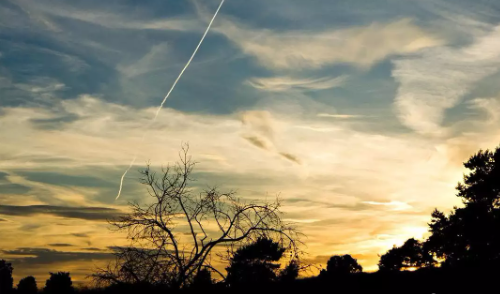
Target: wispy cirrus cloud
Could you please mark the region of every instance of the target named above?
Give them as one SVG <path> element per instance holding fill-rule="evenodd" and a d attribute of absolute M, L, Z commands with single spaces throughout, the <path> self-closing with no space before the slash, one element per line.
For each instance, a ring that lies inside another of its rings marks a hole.
<path fill-rule="evenodd" d="M 123 215 L 124 213 L 116 209 L 103 207 L 72 207 L 64 206 L 42 205 L 16 206 L 14 205 L 0 205 L 0 214 L 14 216 L 31 216 L 45 214 L 67 218 L 72 218 L 88 220 L 96 220 L 105 221 L 113 219 Z"/>
<path fill-rule="evenodd" d="M 460 163 L 479 148 L 491 148 L 500 141 L 497 100 L 490 88 L 470 99 L 459 121 L 446 122 L 454 138 L 429 138 L 404 129 L 391 112 L 395 90 L 429 73 L 408 63 L 400 79 L 392 79 L 389 59 L 406 60 L 428 59 L 427 66 L 445 68 L 443 76 L 465 68 L 475 77 L 485 63 L 478 54 L 458 53 L 490 34 L 492 25 L 448 14 L 422 10 L 420 6 L 444 1 L 391 1 L 371 2 L 321 1 L 313 4 L 299 0 L 227 1 L 220 15 L 188 74 L 148 134 L 148 141 L 140 140 L 167 85 L 191 51 L 208 20 L 195 13 L 193 3 L 207 6 L 207 16 L 219 1 L 152 1 L 143 6 L 132 2 L 0 0 L 0 86 L 2 93 L 0 115 L 0 179 L 0 204 L 12 211 L 8 217 L 0 214 L 1 248 L 47 261 L 37 268 L 26 262 L 15 266 L 17 275 L 45 275 L 53 269 L 69 270 L 79 278 L 88 274 L 86 259 L 68 257 L 71 251 L 105 253 L 111 242 L 124 242 L 124 238 L 111 238 L 102 214 L 120 212 L 127 200 L 148 201 L 146 191 L 136 182 L 136 172 L 126 179 L 124 200 L 113 203 L 120 175 L 139 149 L 138 170 L 149 160 L 155 168 L 176 160 L 180 142 L 190 142 L 192 158 L 197 161 L 195 190 L 208 184 L 234 190 L 244 199 L 264 199 L 280 193 L 286 218 L 297 222 L 298 228 L 308 235 L 307 249 L 317 262 L 334 253 L 356 253 L 365 268 L 375 269 L 379 254 L 408 237 L 420 237 L 425 232 L 430 212 L 436 207 L 446 210 L 458 203 L 453 186 L 463 176 Z M 404 89 L 419 95 L 436 86 L 431 77 Z M 489 50 L 497 43 L 492 42 L 479 49 L 490 63 Z M 443 28 L 440 18 L 456 21 L 452 29 Z M 110 208 L 110 212 L 78 210 L 87 207 Z M 472 90 L 478 81 L 458 80 Z M 43 247 L 58 249 L 57 253 L 42 251 Z M 455 62 L 473 54 L 476 59 Z"/>
<path fill-rule="evenodd" d="M 429 213 L 435 206 L 442 207 L 453 201 L 454 183 L 461 178 L 461 168 L 448 162 L 448 142 L 432 141 L 418 136 L 377 134 L 355 130 L 336 121 L 268 110 L 243 111 L 237 115 L 216 116 L 205 114 L 190 114 L 168 108 L 158 117 L 158 123 L 149 133 L 154 140 L 145 144 L 140 141 L 144 125 L 154 112 L 154 108 L 137 108 L 106 102 L 88 95 L 71 100 L 62 101 L 57 105 L 58 113 L 45 109 L 26 107 L 5 107 L 0 121 L 6 128 L 0 129 L 0 134 L 6 139 L 0 149 L 4 157 L 10 160 L 0 163 L 0 169 L 5 171 L 4 180 L 36 189 L 31 195 L 50 193 L 51 197 L 39 198 L 38 203 L 27 205 L 2 203 L 4 210 L 17 220 L 37 214 L 49 218 L 51 222 L 62 221 L 61 216 L 65 217 L 67 222 L 84 220 L 99 223 L 110 214 L 120 213 L 116 210 L 92 211 L 64 207 L 59 201 L 73 201 L 75 206 L 98 202 L 95 192 L 98 187 L 86 190 L 81 187 L 59 187 L 52 181 L 48 184 L 39 179 L 19 176 L 22 170 L 33 169 L 47 171 L 60 169 L 71 170 L 73 174 L 94 174 L 97 165 L 108 171 L 98 176 L 107 181 L 117 181 L 121 167 L 129 163 L 130 156 L 138 147 L 141 151 L 139 162 L 150 160 L 157 166 L 175 160 L 181 138 L 189 142 L 195 159 L 200 162 L 199 168 L 203 175 L 199 180 L 211 184 L 224 183 L 223 188 L 238 190 L 242 197 L 262 197 L 280 192 L 286 204 L 283 208 L 287 218 L 300 220 L 318 219 L 322 221 L 312 223 L 298 222 L 309 235 L 308 245 L 313 255 L 326 251 L 333 252 L 344 248 L 336 245 L 325 249 L 324 241 L 342 240 L 350 246 L 372 252 L 369 259 L 372 264 L 376 263 L 377 254 L 391 246 L 395 241 L 409 236 L 425 226 Z M 38 128 L 32 119 L 53 119 L 63 115 L 72 115 L 74 119 L 61 123 L 56 129 Z M 87 232 L 88 227 L 80 224 L 67 234 L 91 243 L 98 239 L 95 232 Z M 129 179 L 124 199 L 144 199 Z M 494 138 L 487 134 L 478 134 L 473 141 L 481 146 L 488 146 Z M 298 198 L 329 202 L 306 205 L 285 200 Z M 373 231 L 390 237 L 375 240 L 369 235 Z M 8 148 L 6 142 L 15 146 L 26 146 L 21 154 L 14 148 Z M 61 240 L 57 239 L 42 243 L 73 243 L 70 239 Z M 409 203 L 417 213 L 409 214 L 404 203 Z M 432 191 L 432 203 L 420 195 L 428 195 Z M 40 234 L 45 228 L 34 228 L 30 229 Z M 325 238 L 324 230 L 333 231 Z M 265 141 L 268 147 L 256 146 Z M 72 161 L 60 160 L 61 155 Z M 252 145 L 247 138 L 254 138 Z M 42 204 L 42 200 L 53 204 Z M 338 219 L 331 218 L 333 212 Z M 32 226 L 37 223 L 25 223 Z"/>
<path fill-rule="evenodd" d="M 361 118 L 366 116 L 361 115 L 349 114 L 336 114 L 324 113 L 320 113 L 316 115 L 319 117 L 326 118 L 345 119 Z"/>
<path fill-rule="evenodd" d="M 168 64 L 168 59 L 165 57 L 168 56 L 168 52 L 169 48 L 167 43 L 161 43 L 153 46 L 152 47 L 149 52 L 136 61 L 126 65 L 119 65 L 118 70 L 123 74 L 125 78 L 132 78 L 136 76 L 141 75 L 153 71 L 164 69 Z"/>
<path fill-rule="evenodd" d="M 366 204 L 378 206 L 383 206 L 390 207 L 395 210 L 407 210 L 412 209 L 412 206 L 404 202 L 398 201 L 381 202 L 373 201 L 365 201 L 364 203 Z"/>
<path fill-rule="evenodd" d="M 200 30 L 201 22 L 194 17 L 184 17 L 180 16 L 167 18 L 153 18 L 147 15 L 142 15 L 136 11 L 133 13 L 122 13 L 126 7 L 112 4 L 105 9 L 96 10 L 92 9 L 78 8 L 77 6 L 69 5 L 63 1 L 54 1 L 58 4 L 49 4 L 31 0 L 24 0 L 20 1 L 12 2 L 16 5 L 34 21 L 41 23 L 51 30 L 58 31 L 62 30 L 63 26 L 59 26 L 52 18 L 56 17 L 79 21 L 112 29 L 147 30 L 168 30 L 179 31 Z"/>
<path fill-rule="evenodd" d="M 399 83 L 395 104 L 398 116 L 403 124 L 420 133 L 438 135 L 444 134 L 445 130 L 441 126 L 445 111 L 457 105 L 460 101 L 474 86 L 480 80 L 500 70 L 500 25 L 492 28 L 485 34 L 483 33 L 475 38 L 472 44 L 460 48 L 444 47 L 431 48 L 415 56 L 394 60 L 393 76 Z"/>
<path fill-rule="evenodd" d="M 279 151 L 282 147 L 275 141 L 275 123 L 270 112 L 266 111 L 248 111 L 241 114 L 241 119 L 246 129 L 242 137 L 253 145 L 261 149 L 275 153 L 285 159 L 297 164 L 301 164 L 299 157 L 287 152 Z"/>
<path fill-rule="evenodd" d="M 488 98 L 476 98 L 470 101 L 469 101 L 468 105 L 470 109 L 479 110 L 483 116 L 485 113 L 487 120 L 485 121 L 493 125 L 500 120 L 500 97 L 490 97 Z"/>
<path fill-rule="evenodd" d="M 288 76 L 282 76 L 263 78 L 253 78 L 247 81 L 248 84 L 257 89 L 266 91 L 277 92 L 293 90 L 324 90 L 339 87 L 343 85 L 347 78 L 347 76 L 343 75 L 342 76 L 331 78 L 332 77 L 312 78 L 296 78 Z"/>
<path fill-rule="evenodd" d="M 96 260 L 101 259 L 110 260 L 114 256 L 110 253 L 82 252 L 66 252 L 43 248 L 17 248 L 19 249 L 7 250 L 2 250 L 3 254 L 8 256 L 12 255 L 18 257 L 9 257 L 16 263 L 28 264 L 32 266 L 39 265 L 70 261 L 87 260 Z"/>
<path fill-rule="evenodd" d="M 276 31 L 269 29 L 262 29 L 250 28 L 231 20 L 221 19 L 218 26 L 214 27 L 214 31 L 221 33 L 234 43 L 245 53 L 255 58 L 263 66 L 271 69 L 286 70 L 295 70 L 307 68 L 319 68 L 330 64 L 346 63 L 365 68 L 392 55 L 413 53 L 424 48 L 432 47 L 442 44 L 443 41 L 413 24 L 411 20 L 404 19 L 388 23 L 374 23 L 368 26 L 307 32 L 301 31 Z"/>

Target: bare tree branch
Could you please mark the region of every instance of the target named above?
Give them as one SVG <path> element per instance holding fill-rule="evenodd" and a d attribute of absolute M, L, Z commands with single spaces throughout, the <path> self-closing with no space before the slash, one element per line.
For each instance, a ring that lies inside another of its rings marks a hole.
<path fill-rule="evenodd" d="M 250 242 L 262 237 L 275 239 L 298 256 L 298 235 L 292 225 L 282 222 L 279 199 L 273 202 L 260 204 L 243 202 L 234 196 L 234 192 L 221 193 L 215 187 L 196 194 L 188 185 L 193 181 L 191 175 L 196 164 L 188 155 L 189 146 L 184 144 L 179 155 L 179 163 L 162 169 L 162 175 L 158 177 L 149 164 L 142 172 L 141 182 L 148 187 L 148 192 L 153 201 L 147 205 L 131 204 L 132 213 L 111 223 L 115 229 L 127 231 L 131 246 L 115 248 L 116 261 L 104 269 L 100 269 L 93 276 L 96 281 L 103 283 L 117 283 L 144 282 L 154 284 L 167 284 L 173 287 L 181 288 L 189 284 L 202 268 L 208 269 L 224 279 L 224 275 L 211 264 L 211 258 L 214 248 L 224 245 L 230 248 Z M 216 226 L 216 230 L 209 228 Z"/>

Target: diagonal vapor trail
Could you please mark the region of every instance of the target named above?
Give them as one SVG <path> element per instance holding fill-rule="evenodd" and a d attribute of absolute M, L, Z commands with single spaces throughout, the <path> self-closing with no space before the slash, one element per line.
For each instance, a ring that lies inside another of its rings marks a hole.
<path fill-rule="evenodd" d="M 170 89 L 166 95 L 163 99 L 154 116 L 150 123 L 148 124 L 147 129 L 149 129 L 155 122 L 163 106 L 175 87 L 182 76 L 191 63 L 208 33 L 214 21 L 223 5 L 226 0 L 221 0 L 220 4 L 215 12 L 199 42 L 188 61 L 172 85 Z M 119 199 L 122 191 L 124 179 L 128 172 L 132 167 L 134 165 L 137 158 L 137 152 L 133 158 L 130 164 L 121 177 L 119 189 L 118 194 L 115 200 Z M 144 133 L 142 139 L 144 142 L 147 133 Z"/>

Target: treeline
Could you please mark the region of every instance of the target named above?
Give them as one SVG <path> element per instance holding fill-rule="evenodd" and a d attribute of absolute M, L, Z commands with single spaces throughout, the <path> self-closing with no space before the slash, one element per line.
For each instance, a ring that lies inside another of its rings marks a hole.
<path fill-rule="evenodd" d="M 92 278 L 97 288 L 88 291 L 108 293 L 163 293 L 167 291 L 199 292 L 208 290 L 222 293 L 287 292 L 299 293 L 329 290 L 339 293 L 488 293 L 499 292 L 495 282 L 500 272 L 500 149 L 480 151 L 463 164 L 468 171 L 457 187 L 457 196 L 462 199 L 463 207 L 454 207 L 449 214 L 436 210 L 432 213 L 429 225 L 430 236 L 425 240 L 408 239 L 402 246 L 392 248 L 380 257 L 378 273 L 365 273 L 355 258 L 347 254 L 332 256 L 317 277 L 298 279 L 300 272 L 310 267 L 301 260 L 300 235 L 292 226 L 281 219 L 279 200 L 269 203 L 242 203 L 232 192 L 224 193 L 211 189 L 197 195 L 187 188 L 194 165 L 188 156 L 184 147 L 179 164 L 166 169 L 159 175 L 148 168 L 143 171 L 143 183 L 147 185 L 154 202 L 146 206 L 134 205 L 132 214 L 114 221 L 112 225 L 129 233 L 130 246 L 115 249 L 116 260 L 103 269 L 97 269 Z M 35 294 L 38 290 L 33 276 L 22 279 L 14 290 L 12 279 L 12 266 L 4 261 L 0 261 L 0 294 L 17 292 Z M 42 292 L 59 294 L 74 292 L 69 273 L 59 272 L 51 275 Z M 210 262 L 215 255 L 227 263 L 224 273 L 215 268 Z M 175 231 L 180 219 L 184 219 L 188 232 Z M 191 236 L 191 242 L 182 242 L 178 234 Z M 211 250 L 223 246 L 225 255 Z M 208 226 L 217 227 L 219 231 L 207 230 Z"/>
<path fill-rule="evenodd" d="M 31 276 L 26 277 L 20 280 L 15 289 L 13 286 L 13 276 L 12 278 L 13 269 L 12 265 L 4 260 L 0 260 L 0 294 L 7 294 L 13 293 L 24 294 L 37 294 L 39 291 L 35 277 Z M 52 294 L 70 294 L 75 292 L 69 272 L 58 272 L 56 273 L 50 273 L 50 278 L 46 280 L 45 286 L 43 289 L 43 293 Z"/>

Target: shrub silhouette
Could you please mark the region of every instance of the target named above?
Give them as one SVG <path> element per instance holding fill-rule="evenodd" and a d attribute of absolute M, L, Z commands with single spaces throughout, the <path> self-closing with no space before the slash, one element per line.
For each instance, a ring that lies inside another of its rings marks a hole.
<path fill-rule="evenodd" d="M 36 294 L 38 290 L 36 282 L 36 279 L 32 276 L 27 276 L 19 281 L 17 288 L 19 294 Z"/>
<path fill-rule="evenodd" d="M 294 280 L 299 276 L 299 272 L 301 268 L 298 261 L 294 259 L 290 261 L 288 265 L 279 273 L 278 280 L 282 282 L 288 283 Z"/>
<path fill-rule="evenodd" d="M 290 266 L 281 271 L 279 262 L 287 248 L 282 247 L 280 243 L 274 241 L 268 238 L 260 237 L 253 243 L 243 246 L 235 251 L 230 260 L 230 265 L 226 268 L 227 272 L 227 277 L 226 282 L 231 286 L 241 287 L 246 286 L 252 286 L 277 281 L 280 276 L 284 279 L 288 279 L 296 277 L 296 271 L 298 271 L 298 266 L 292 261 Z"/>
<path fill-rule="evenodd" d="M 357 260 L 350 255 L 337 255 L 333 256 L 328 260 L 326 273 L 330 275 L 345 275 L 355 273 L 359 273 L 363 271 L 362 266 L 358 264 Z"/>
<path fill-rule="evenodd" d="M 432 267 L 436 262 L 426 248 L 423 243 L 413 238 L 409 238 L 400 248 L 395 246 L 386 253 L 381 256 L 378 266 L 380 271 L 398 271 L 408 269 L 415 269 L 425 267 Z"/>
<path fill-rule="evenodd" d="M 44 292 L 51 294 L 64 294 L 73 293 L 74 289 L 72 285 L 72 281 L 69 272 L 59 272 L 55 273 L 50 273 L 50 277 L 46 282 L 45 289 L 44 287 Z"/>
<path fill-rule="evenodd" d="M 5 293 L 11 293 L 13 288 L 13 276 L 12 278 L 13 269 L 12 265 L 4 260 L 0 260 L 0 293 L 4 294 Z"/>
<path fill-rule="evenodd" d="M 209 287 L 209 286 L 213 285 L 213 280 L 211 275 L 211 271 L 207 269 L 201 269 L 194 278 L 191 284 L 191 287 L 197 289 L 201 289 Z"/>

